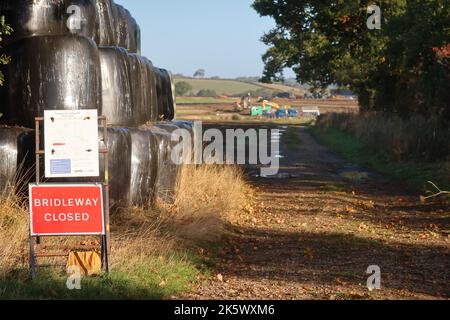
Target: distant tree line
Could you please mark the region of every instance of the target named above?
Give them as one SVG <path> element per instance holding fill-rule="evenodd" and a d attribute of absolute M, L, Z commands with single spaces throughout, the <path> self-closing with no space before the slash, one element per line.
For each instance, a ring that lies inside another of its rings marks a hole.
<path fill-rule="evenodd" d="M 254 0 L 253 6 L 260 15 L 275 18 L 276 27 L 263 36 L 262 41 L 270 47 L 264 56 L 265 68 L 262 81 L 269 82 L 280 80 L 283 76 L 283 69 L 292 68 L 296 74 L 298 82 L 310 84 L 316 87 L 326 87 L 333 84 L 348 88 L 357 94 L 364 110 L 381 110 L 407 117 L 413 114 L 433 115 L 450 121 L 450 49 L 450 0 L 380 0 L 376 2 L 381 7 L 381 29 L 370 30 L 366 24 L 371 15 L 366 9 L 375 2 L 369 0 L 333 0 L 329 1 L 315 0 Z"/>

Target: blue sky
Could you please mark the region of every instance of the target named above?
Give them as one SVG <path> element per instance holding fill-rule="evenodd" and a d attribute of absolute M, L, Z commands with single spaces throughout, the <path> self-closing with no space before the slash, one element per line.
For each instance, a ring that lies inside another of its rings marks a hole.
<path fill-rule="evenodd" d="M 266 17 L 262 18 L 250 7 L 252 0 L 118 0 L 114 1 L 124 6 L 130 11 L 141 27 L 142 37 L 142 53 L 160 67 L 166 68 L 175 73 L 182 73 L 186 75 L 191 75 L 199 68 L 205 68 L 207 76 L 235 77 L 240 76 L 261 76 L 263 68 L 261 56 L 266 50 L 266 46 L 259 41 L 262 35 L 275 26 L 272 19 Z"/>

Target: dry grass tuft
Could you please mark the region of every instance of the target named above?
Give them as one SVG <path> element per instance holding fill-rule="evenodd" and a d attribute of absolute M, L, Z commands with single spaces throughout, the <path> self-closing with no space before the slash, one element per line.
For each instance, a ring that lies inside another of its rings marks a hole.
<path fill-rule="evenodd" d="M 124 214 L 112 218 L 111 246 L 112 244 L 111 265 L 112 268 L 118 267 L 122 270 L 131 270 L 136 266 L 143 264 L 150 257 L 169 252 L 173 249 L 173 237 L 162 231 L 161 219 L 159 218 L 157 210 L 152 211 L 139 208 L 131 208 Z"/>
<path fill-rule="evenodd" d="M 208 242 L 217 241 L 223 235 L 225 222 L 230 220 L 241 212 L 251 198 L 252 193 L 251 189 L 244 180 L 242 172 L 238 167 L 230 166 L 213 166 L 204 165 L 200 166 L 185 166 L 181 169 L 180 178 L 177 185 L 174 204 L 169 206 L 166 205 L 163 211 L 163 219 L 172 226 L 171 231 L 177 237 L 194 242 Z"/>
<path fill-rule="evenodd" d="M 0 242 L 2 247 L 0 251 L 0 279 L 14 270 L 19 266 L 23 264 L 26 256 L 25 251 L 27 244 L 29 231 L 28 224 L 28 211 L 13 195 L 0 197 Z"/>

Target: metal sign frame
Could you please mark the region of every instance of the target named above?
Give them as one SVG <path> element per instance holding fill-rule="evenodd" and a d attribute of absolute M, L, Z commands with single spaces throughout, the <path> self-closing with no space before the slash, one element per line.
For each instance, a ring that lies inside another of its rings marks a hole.
<path fill-rule="evenodd" d="M 96 183 L 103 185 L 103 194 L 104 224 L 105 232 L 100 236 L 102 268 L 104 272 L 109 273 L 109 260 L 108 258 L 110 250 L 110 217 L 109 194 L 108 154 L 107 118 L 103 116 L 99 116 L 98 119 L 101 123 L 103 130 L 103 141 L 105 148 L 103 149 L 99 149 L 99 154 L 104 156 L 104 181 Z M 42 243 L 42 238 L 47 237 L 53 237 L 53 235 L 42 235 L 38 236 L 30 234 L 32 230 L 30 227 L 29 255 L 30 253 L 30 271 L 32 279 L 36 279 L 36 270 L 38 266 L 37 260 L 40 258 L 68 257 L 69 253 L 64 254 L 58 253 L 43 253 L 41 249 Z M 45 150 L 41 150 L 41 141 L 40 136 L 41 132 L 40 128 L 43 123 L 45 126 L 44 117 L 35 117 L 35 156 L 36 174 L 35 178 L 37 187 L 41 184 L 41 177 L 40 166 L 41 156 L 45 156 Z M 64 237 L 79 236 L 81 235 L 63 235 Z M 30 215 L 30 226 L 31 228 L 31 213 Z M 74 185 L 74 183 L 69 183 L 68 185 Z M 98 247 L 96 248 L 92 247 L 92 249 L 98 249 Z M 65 185 L 60 183 L 59 183 L 59 185 Z M 85 246 L 83 249 L 87 249 Z"/>

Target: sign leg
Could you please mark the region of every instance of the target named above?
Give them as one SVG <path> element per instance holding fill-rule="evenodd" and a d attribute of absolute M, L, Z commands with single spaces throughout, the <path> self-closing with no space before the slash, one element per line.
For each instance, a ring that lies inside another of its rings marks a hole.
<path fill-rule="evenodd" d="M 108 252 L 107 248 L 108 248 L 107 236 L 105 235 L 103 236 L 102 237 L 102 253 L 103 257 L 104 271 L 107 273 L 109 273 L 109 265 Z"/>
<path fill-rule="evenodd" d="M 36 279 L 36 266 L 35 253 L 34 242 L 34 238 L 32 235 L 30 238 L 30 269 L 32 281 Z"/>

